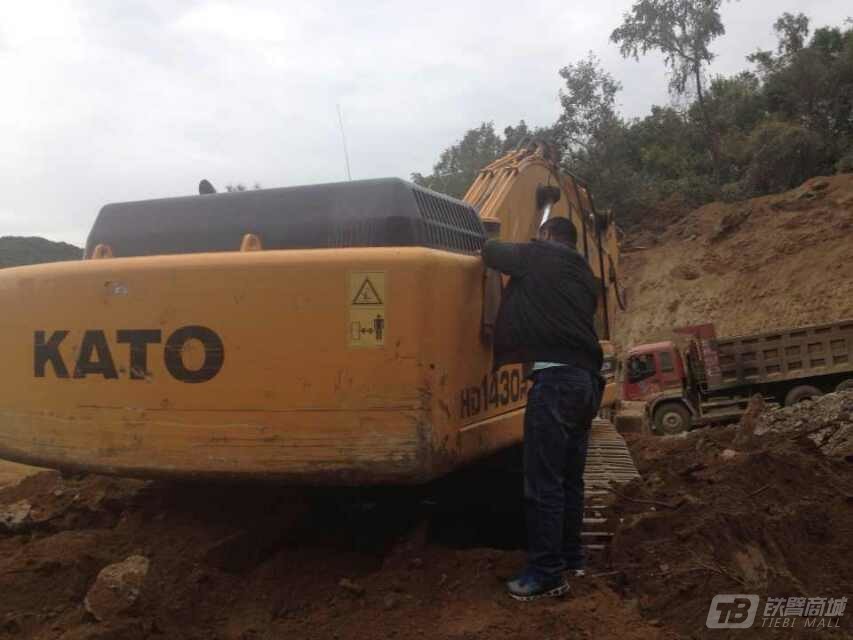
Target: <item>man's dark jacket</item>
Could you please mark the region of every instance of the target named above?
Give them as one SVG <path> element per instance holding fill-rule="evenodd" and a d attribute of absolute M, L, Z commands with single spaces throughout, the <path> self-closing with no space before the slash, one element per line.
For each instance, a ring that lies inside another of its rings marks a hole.
<path fill-rule="evenodd" d="M 483 258 L 486 265 L 511 277 L 504 291 L 495 326 L 494 344 L 495 368 L 510 363 L 553 362 L 573 365 L 598 373 L 602 365 L 602 354 L 594 324 L 599 286 L 586 261 L 574 248 L 553 242 L 534 240 L 528 243 L 509 243 L 491 240 L 483 248 Z"/>

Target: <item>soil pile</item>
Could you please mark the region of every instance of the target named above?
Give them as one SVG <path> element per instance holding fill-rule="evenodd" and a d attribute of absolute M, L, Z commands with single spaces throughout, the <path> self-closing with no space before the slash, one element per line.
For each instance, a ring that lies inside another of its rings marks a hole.
<path fill-rule="evenodd" d="M 726 593 L 750 593 L 762 596 L 758 621 L 751 630 L 737 633 L 759 637 L 791 637 L 792 630 L 760 627 L 765 597 L 849 597 L 853 592 L 853 475 L 850 468 L 853 463 L 853 392 L 843 392 L 795 407 L 764 412 L 752 424 L 694 431 L 683 437 L 640 437 L 631 444 L 644 479 L 626 487 L 616 507 L 624 519 L 611 548 L 613 565 L 625 574 L 625 597 L 636 599 L 645 618 L 656 618 L 685 635 L 717 637 L 724 632 L 704 628 L 711 596 Z M 852 635 L 848 616 L 841 619 L 840 632 Z"/>
<path fill-rule="evenodd" d="M 521 604 L 506 597 L 502 584 L 524 561 L 519 491 L 507 496 L 491 483 L 476 490 L 496 498 L 495 505 L 476 506 L 421 497 L 411 490 L 380 494 L 326 495 L 257 487 L 182 486 L 93 476 L 64 478 L 55 472 L 42 472 L 0 491 L 0 513 L 8 512 L 10 525 L 0 530 L 0 638 L 88 639 L 185 638 L 259 639 L 264 638 L 336 639 L 439 638 L 445 639 L 674 638 L 659 622 L 648 621 L 603 578 L 589 578 L 576 584 L 569 599 Z"/>
<path fill-rule="evenodd" d="M 760 436 L 767 434 L 796 434 L 803 433 L 826 455 L 853 462 L 853 391 L 825 395 L 813 401 L 805 401 L 793 406 L 762 414 L 757 420 L 754 430 L 755 435 Z"/>
<path fill-rule="evenodd" d="M 26 476 L 36 474 L 40 469 L 10 462 L 4 460 L 0 460 L 0 489 L 11 484 L 15 484 Z"/>
<path fill-rule="evenodd" d="M 718 335 L 729 336 L 853 317 L 853 175 L 811 178 L 799 188 L 785 193 L 734 203 L 712 203 L 687 215 L 658 236 L 657 242 L 644 249 L 625 252 L 621 270 L 628 293 L 629 311 L 618 316 L 616 334 L 621 347 L 669 338 L 673 327 L 708 322 L 716 323 Z"/>

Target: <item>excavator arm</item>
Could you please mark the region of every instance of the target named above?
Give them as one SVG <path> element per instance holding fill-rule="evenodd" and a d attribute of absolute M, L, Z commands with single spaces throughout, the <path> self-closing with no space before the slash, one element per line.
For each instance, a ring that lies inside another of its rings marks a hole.
<path fill-rule="evenodd" d="M 552 158 L 548 147 L 543 143 L 531 143 L 503 157 L 484 168 L 464 196 L 464 200 L 476 208 L 487 229 L 501 229 L 495 236 L 507 241 L 524 242 L 536 236 L 539 226 L 549 218 L 562 217 L 570 219 L 578 230 L 579 237 L 578 250 L 583 253 L 601 286 L 599 313 L 597 320 L 599 337 L 610 341 L 617 303 L 618 244 L 615 225 L 612 220 L 597 214 L 592 196 L 586 184 L 575 176 L 563 172 Z"/>

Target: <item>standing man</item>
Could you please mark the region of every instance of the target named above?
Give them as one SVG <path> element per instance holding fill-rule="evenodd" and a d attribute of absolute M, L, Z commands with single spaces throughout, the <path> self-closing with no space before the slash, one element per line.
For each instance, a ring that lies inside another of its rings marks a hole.
<path fill-rule="evenodd" d="M 506 586 L 511 597 L 524 601 L 565 594 L 570 588 L 562 572 L 581 572 L 585 564 L 580 535 L 583 516 L 583 474 L 591 422 L 599 410 L 604 383 L 601 377 L 602 353 L 594 325 L 598 294 L 597 282 L 584 258 L 576 250 L 577 232 L 570 219 L 553 217 L 540 227 L 539 239 L 526 243 L 487 242 L 482 253 L 485 265 L 510 276 L 497 317 L 494 336 L 495 368 L 511 363 L 532 363 L 532 386 L 528 392 L 524 426 L 524 485 L 528 547 L 528 566 Z"/>

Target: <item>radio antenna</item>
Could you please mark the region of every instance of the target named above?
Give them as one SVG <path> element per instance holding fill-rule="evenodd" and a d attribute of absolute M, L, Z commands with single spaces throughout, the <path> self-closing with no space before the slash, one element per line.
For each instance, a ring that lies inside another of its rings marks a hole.
<path fill-rule="evenodd" d="M 343 143 L 343 147 L 345 159 L 347 176 L 348 180 L 350 181 L 352 180 L 350 167 L 350 163 L 348 153 L 347 143 L 344 126 L 342 115 L 341 107 L 339 103 L 335 106 L 337 106 L 337 110 L 341 134 Z"/>

